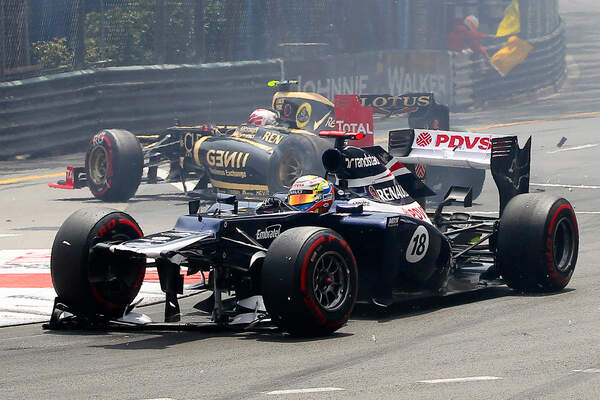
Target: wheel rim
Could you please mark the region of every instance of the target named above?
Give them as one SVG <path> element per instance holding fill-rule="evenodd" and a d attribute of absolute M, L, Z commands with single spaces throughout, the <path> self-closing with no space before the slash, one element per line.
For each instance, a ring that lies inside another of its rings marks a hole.
<path fill-rule="evenodd" d="M 280 163 L 278 173 L 279 181 L 283 187 L 291 187 L 294 181 L 298 178 L 302 176 L 302 164 L 295 154 L 291 153 L 286 153 L 284 160 Z"/>
<path fill-rule="evenodd" d="M 558 221 L 554 232 L 553 239 L 552 251 L 556 269 L 563 273 L 567 272 L 571 267 L 574 254 L 574 237 L 573 226 L 569 218 L 563 217 Z"/>
<path fill-rule="evenodd" d="M 315 265 L 313 273 L 313 291 L 315 299 L 322 308 L 327 311 L 334 311 L 340 308 L 345 302 L 349 294 L 350 278 L 350 271 L 344 259 L 337 252 L 329 251 L 320 256 Z"/>
<path fill-rule="evenodd" d="M 118 305 L 123 301 L 131 301 L 134 299 L 126 299 L 137 286 L 141 285 L 141 275 L 144 271 L 145 267 L 145 260 L 141 258 L 135 260 L 130 258 L 125 260 L 106 258 L 102 256 L 92 253 L 89 260 L 90 270 L 97 268 L 107 269 L 109 272 L 104 280 L 94 279 L 90 283 L 99 299 L 109 306 Z M 118 232 L 110 237 L 110 242 L 117 244 L 138 238 L 137 236 L 123 232 Z M 113 299 L 117 299 L 117 303 L 112 303 Z M 94 244 L 101 242 L 95 240 Z"/>
<path fill-rule="evenodd" d="M 108 156 L 105 148 L 100 146 L 96 146 L 91 152 L 89 159 L 89 178 L 94 184 L 98 185 L 102 185 L 106 183 L 108 170 Z"/>

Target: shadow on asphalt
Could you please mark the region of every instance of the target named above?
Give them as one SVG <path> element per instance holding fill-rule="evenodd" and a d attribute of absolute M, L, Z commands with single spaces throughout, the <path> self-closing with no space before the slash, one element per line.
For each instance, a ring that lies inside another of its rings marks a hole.
<path fill-rule="evenodd" d="M 509 297 L 546 297 L 559 296 L 576 290 L 572 288 L 566 288 L 559 292 L 547 293 L 519 293 L 507 287 L 492 287 L 484 289 L 441 297 L 432 297 L 415 300 L 411 300 L 398 303 L 386 308 L 378 307 L 374 305 L 361 304 L 357 304 L 351 318 L 357 320 L 374 320 L 383 323 L 397 319 L 407 318 L 413 316 L 427 314 L 441 309 L 488 300 Z"/>
<path fill-rule="evenodd" d="M 332 335 L 320 337 L 296 337 L 283 332 L 276 328 L 265 328 L 246 331 L 234 330 L 209 325 L 183 331 L 154 329 L 134 330 L 107 329 L 103 330 L 59 330 L 45 331 L 49 335 L 72 336 L 97 336 L 104 339 L 113 336 L 118 343 L 92 345 L 89 347 L 122 350 L 155 350 L 164 349 L 184 343 L 201 341 L 206 339 L 221 338 L 237 338 L 243 340 L 254 340 L 268 342 L 295 343 L 303 343 L 327 340 L 334 340 L 344 337 L 353 336 L 349 333 L 336 332 Z"/>
<path fill-rule="evenodd" d="M 96 336 L 103 338 L 112 337 L 120 343 L 91 345 L 91 347 L 124 350 L 165 349 L 179 344 L 213 338 L 237 338 L 243 340 L 252 340 L 268 342 L 293 343 L 307 343 L 316 341 L 333 340 L 354 335 L 354 333 L 336 332 L 330 336 L 314 337 L 296 337 L 271 326 L 259 327 L 250 330 L 223 328 L 211 324 L 205 314 L 194 311 L 183 314 L 183 320 L 179 325 L 158 323 L 151 327 L 112 327 L 89 329 L 47 330 L 44 334 L 66 336 Z M 369 320 L 380 323 L 431 313 L 441 309 L 489 300 L 510 297 L 552 297 L 564 295 L 577 289 L 567 288 L 559 292 L 549 293 L 535 293 L 525 294 L 516 292 L 506 287 L 492 287 L 492 288 L 440 297 L 406 301 L 384 308 L 372 305 L 358 304 L 355 308 L 349 322 L 353 320 Z M 156 307 L 150 314 L 157 321 L 160 314 Z M 163 306 L 158 304 L 153 307 Z"/>

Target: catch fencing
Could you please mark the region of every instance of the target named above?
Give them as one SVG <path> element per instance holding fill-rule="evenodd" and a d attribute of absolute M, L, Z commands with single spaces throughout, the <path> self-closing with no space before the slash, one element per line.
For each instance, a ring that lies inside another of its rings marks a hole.
<path fill-rule="evenodd" d="M 281 66 L 280 61 L 249 61 L 247 62 L 168 66 L 113 67 L 95 70 L 85 70 L 0 84 L 0 159 L 22 154 L 42 155 L 59 150 L 66 151 L 81 150 L 93 133 L 102 128 L 123 128 L 139 133 L 146 131 L 154 133 L 179 121 L 183 125 L 201 121 L 207 122 L 236 123 L 247 117 L 250 105 L 261 104 L 268 105 L 272 92 L 264 83 L 280 76 Z"/>
<path fill-rule="evenodd" d="M 97 130 L 105 128 L 122 128 L 138 133 L 156 133 L 178 121 L 183 125 L 202 123 L 238 123 L 246 119 L 251 109 L 270 105 L 272 90 L 265 86 L 267 81 L 280 78 L 299 79 L 301 90 L 318 92 L 330 98 L 335 94 L 353 93 L 364 94 L 372 93 L 396 95 L 408 92 L 433 92 L 438 102 L 448 104 L 454 112 L 475 106 L 484 107 L 487 102 L 504 102 L 548 88 L 558 90 L 566 74 L 565 28 L 558 15 L 557 0 L 520 0 L 522 12 L 522 35 L 534 48 L 524 61 L 503 78 L 482 56 L 453 53 L 437 48 L 444 36 L 420 36 L 419 31 L 399 26 L 384 38 L 375 30 L 369 33 L 358 32 L 369 40 L 322 43 L 307 41 L 312 36 L 300 37 L 300 42 L 291 42 L 294 38 L 280 38 L 277 47 L 280 58 L 269 60 L 119 67 L 98 67 L 0 83 L 0 160 L 23 154 L 35 155 L 84 149 L 87 141 Z M 410 16 L 424 19 L 481 12 L 482 20 L 489 27 L 496 26 L 508 0 L 447 0 L 434 16 L 425 14 L 437 0 L 427 0 L 419 7 L 407 8 L 408 0 L 393 2 L 395 14 L 385 16 L 391 21 Z M 355 29 L 358 25 L 346 24 L 347 13 L 334 14 L 340 20 L 334 24 L 334 29 Z M 500 49 L 505 39 L 485 44 L 491 54 Z M 386 10 L 387 0 L 377 0 L 381 11 Z M 341 2 L 351 0 L 332 0 L 330 4 L 342 9 Z M 378 38 L 381 43 L 385 50 L 377 50 L 373 45 Z M 20 0 L 5 0 L 5 4 L 18 5 Z M 206 0 L 206 4 L 218 5 L 226 2 Z M 105 0 L 106 4 L 135 0 Z M 373 17 L 371 26 L 377 27 L 378 17 Z M 323 2 L 305 0 L 316 7 Z M 364 0 L 352 0 L 352 4 L 365 4 Z M 409 37 L 413 47 L 406 49 Z M 250 0 L 238 4 L 252 5 Z"/>
<path fill-rule="evenodd" d="M 422 11 L 421 0 L 170 0 L 0 0 L 0 81 L 11 80 L 101 66 L 115 66 L 226 62 L 287 57 L 297 49 L 296 44 L 310 44 L 322 54 L 358 53 L 369 50 L 408 48 L 422 37 L 421 33 L 412 29 L 414 17 L 423 15 L 422 26 L 432 22 Z M 442 29 L 436 33 L 441 38 L 446 32 Z M 435 26 L 440 28 L 441 20 L 435 20 Z"/>

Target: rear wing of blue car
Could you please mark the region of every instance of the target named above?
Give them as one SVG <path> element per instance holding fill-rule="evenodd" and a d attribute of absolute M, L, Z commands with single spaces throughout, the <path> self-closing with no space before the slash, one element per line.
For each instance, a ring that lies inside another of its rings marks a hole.
<path fill-rule="evenodd" d="M 410 165 L 420 164 L 430 166 L 453 167 L 483 169 L 490 169 L 499 192 L 500 200 L 500 214 L 503 211 L 508 201 L 518 194 L 529 192 L 531 138 L 529 138 L 524 147 L 520 149 L 517 136 L 502 136 L 469 132 L 457 132 L 433 130 L 409 129 L 389 131 L 389 153 L 403 163 Z"/>

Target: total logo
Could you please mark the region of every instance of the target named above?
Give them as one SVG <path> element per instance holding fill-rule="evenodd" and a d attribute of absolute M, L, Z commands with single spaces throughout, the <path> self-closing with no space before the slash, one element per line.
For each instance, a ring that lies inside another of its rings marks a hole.
<path fill-rule="evenodd" d="M 341 131 L 347 132 L 362 133 L 371 135 L 375 133 L 374 132 L 371 124 L 367 123 L 347 123 L 344 121 L 337 120 L 335 123 L 337 124 L 337 129 Z"/>
<path fill-rule="evenodd" d="M 269 226 L 262 230 L 258 229 L 255 236 L 257 240 L 275 239 L 276 238 L 280 235 L 281 231 L 281 225 L 279 224 L 275 224 L 277 225 L 273 225 Z"/>
<path fill-rule="evenodd" d="M 464 135 L 457 134 L 437 133 L 433 133 L 435 140 L 434 141 L 430 132 L 423 131 L 416 137 L 416 144 L 421 147 L 428 147 L 433 143 L 434 147 L 450 148 L 451 149 L 456 148 L 484 150 L 488 150 L 491 149 L 491 137 L 464 134 Z"/>

